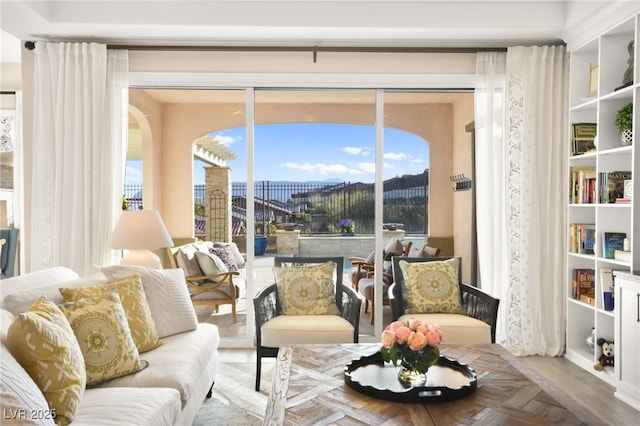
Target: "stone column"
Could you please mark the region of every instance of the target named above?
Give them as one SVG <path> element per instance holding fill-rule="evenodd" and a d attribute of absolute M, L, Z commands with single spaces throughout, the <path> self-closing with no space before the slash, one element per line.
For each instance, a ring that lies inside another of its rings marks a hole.
<path fill-rule="evenodd" d="M 206 238 L 209 241 L 224 242 L 232 242 L 232 198 L 231 171 L 230 167 L 210 166 L 205 168 L 205 205 L 206 227 Z"/>
<path fill-rule="evenodd" d="M 299 242 L 300 230 L 287 231 L 283 230 L 277 230 L 277 254 L 288 254 L 299 255 Z"/>

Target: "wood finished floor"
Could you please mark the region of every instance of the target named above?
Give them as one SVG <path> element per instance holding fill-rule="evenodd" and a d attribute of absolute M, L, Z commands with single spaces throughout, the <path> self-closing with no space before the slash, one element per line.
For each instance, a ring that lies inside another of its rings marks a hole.
<path fill-rule="evenodd" d="M 634 426 L 640 424 L 640 412 L 614 397 L 614 388 L 562 357 L 529 356 L 519 358 L 524 364 L 538 374 L 551 381 L 593 413 L 593 424 L 605 424 L 619 426 Z M 220 363 L 240 363 L 255 362 L 255 350 L 251 349 L 231 348 L 222 348 L 220 352 Z M 267 359 L 262 362 L 274 362 L 274 360 Z"/>

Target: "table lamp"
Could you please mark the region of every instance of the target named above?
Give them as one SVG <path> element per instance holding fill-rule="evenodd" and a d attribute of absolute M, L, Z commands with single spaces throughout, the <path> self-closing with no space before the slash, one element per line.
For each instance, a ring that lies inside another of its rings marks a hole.
<path fill-rule="evenodd" d="M 159 257 L 149 250 L 170 247 L 174 244 L 159 214 L 156 210 L 139 210 L 137 211 L 123 211 L 121 216 L 112 233 L 108 246 L 109 248 L 116 249 L 127 250 L 126 254 L 120 261 L 120 265 L 130 265 L 143 266 L 156 269 L 162 269 L 162 263 Z"/>

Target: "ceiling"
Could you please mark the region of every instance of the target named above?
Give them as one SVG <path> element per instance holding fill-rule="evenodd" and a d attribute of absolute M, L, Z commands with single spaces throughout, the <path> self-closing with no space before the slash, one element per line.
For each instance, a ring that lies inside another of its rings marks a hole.
<path fill-rule="evenodd" d="M 340 0 L 261 0 L 159 1 L 149 0 L 127 1 L 0 0 L 0 28 L 20 40 L 35 40 L 98 41 L 113 44 L 143 44 L 230 46 L 302 46 L 335 47 L 339 46 L 400 47 L 489 47 L 559 41 L 569 20 L 576 19 L 573 4 L 580 2 L 580 14 L 589 14 L 607 2 L 592 0 L 476 0 Z"/>

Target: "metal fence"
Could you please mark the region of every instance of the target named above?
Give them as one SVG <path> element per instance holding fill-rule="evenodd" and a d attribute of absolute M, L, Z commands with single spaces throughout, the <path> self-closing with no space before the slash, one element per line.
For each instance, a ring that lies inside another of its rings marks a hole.
<path fill-rule="evenodd" d="M 255 183 L 254 196 L 255 221 L 257 226 L 262 226 L 261 231 L 275 228 L 268 225 L 289 224 L 296 223 L 303 234 L 335 234 L 340 232 L 336 222 L 342 219 L 349 218 L 355 221 L 355 234 L 374 234 L 374 208 L 375 200 L 373 184 L 342 182 L 292 182 L 260 181 Z M 426 234 L 428 215 L 428 173 L 396 178 L 384 182 L 383 209 L 383 222 L 388 223 L 402 223 L 407 234 Z M 247 187 L 246 183 L 232 183 L 233 222 L 241 222 L 246 225 Z M 197 217 L 197 229 L 203 229 L 203 218 L 208 215 L 204 212 L 205 200 L 205 185 L 194 185 L 195 210 Z M 142 205 L 142 185 L 125 185 L 125 195 L 132 209 Z M 234 226 L 234 229 L 246 229 L 247 226 Z"/>

